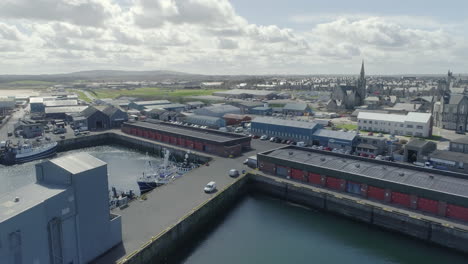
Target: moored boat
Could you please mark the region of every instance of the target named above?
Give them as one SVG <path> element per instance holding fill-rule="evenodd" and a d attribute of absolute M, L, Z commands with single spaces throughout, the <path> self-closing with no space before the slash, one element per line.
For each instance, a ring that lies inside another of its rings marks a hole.
<path fill-rule="evenodd" d="M 53 142 L 43 143 L 39 145 L 33 145 L 26 143 L 19 144 L 15 146 L 8 140 L 3 153 L 0 162 L 6 165 L 10 165 L 24 163 L 40 159 L 48 158 L 54 156 L 57 151 L 57 142 Z"/>

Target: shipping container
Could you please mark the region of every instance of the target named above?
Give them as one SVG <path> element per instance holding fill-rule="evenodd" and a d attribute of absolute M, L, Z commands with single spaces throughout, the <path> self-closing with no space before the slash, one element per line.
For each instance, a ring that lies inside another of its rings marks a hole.
<path fill-rule="evenodd" d="M 420 197 L 418 198 L 417 209 L 419 210 L 435 214 L 439 213 L 438 212 L 438 201 L 433 200 L 425 198 Z"/>
<path fill-rule="evenodd" d="M 351 193 L 360 195 L 361 193 L 361 184 L 356 182 L 348 181 L 346 185 L 346 191 L 349 193 Z"/>
<path fill-rule="evenodd" d="M 174 136 L 170 136 L 170 143 L 176 145 L 177 143 L 177 138 Z"/>
<path fill-rule="evenodd" d="M 284 177 L 288 176 L 288 169 L 287 167 L 279 166 L 277 164 L 276 169 L 276 174 L 280 176 Z"/>
<path fill-rule="evenodd" d="M 327 176 L 326 179 L 326 187 L 333 189 L 340 190 L 341 188 L 341 179 L 336 178 Z"/>
<path fill-rule="evenodd" d="M 162 141 L 165 142 L 169 142 L 170 141 L 170 137 L 167 135 L 163 135 L 162 137 Z"/>
<path fill-rule="evenodd" d="M 292 179 L 303 181 L 304 179 L 303 175 L 304 175 L 303 171 L 301 170 L 292 168 L 291 171 L 291 178 L 294 178 Z"/>
<path fill-rule="evenodd" d="M 369 198 L 377 199 L 378 200 L 382 200 L 382 202 L 385 198 L 385 191 L 384 189 L 372 186 L 368 186 L 368 192 L 367 194 Z"/>
<path fill-rule="evenodd" d="M 411 203 L 410 195 L 408 194 L 401 193 L 392 191 L 391 196 L 391 201 L 392 203 L 402 205 L 406 207 L 410 207 Z"/>
<path fill-rule="evenodd" d="M 148 138 L 149 136 L 149 135 L 148 131 L 143 131 L 143 137 Z"/>
<path fill-rule="evenodd" d="M 314 184 L 319 185 L 323 184 L 321 182 L 321 175 L 313 173 L 308 173 L 308 182 Z"/>
<path fill-rule="evenodd" d="M 447 217 L 465 221 L 468 221 L 468 208 L 451 204 L 448 204 L 447 207 Z"/>
<path fill-rule="evenodd" d="M 141 137 L 143 135 L 143 131 L 141 129 L 137 129 L 137 135 Z"/>

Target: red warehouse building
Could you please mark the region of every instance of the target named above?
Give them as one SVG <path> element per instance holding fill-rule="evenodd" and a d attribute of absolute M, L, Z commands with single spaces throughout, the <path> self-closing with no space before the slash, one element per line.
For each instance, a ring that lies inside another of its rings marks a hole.
<path fill-rule="evenodd" d="M 405 164 L 374 160 L 366 158 L 292 146 L 288 146 L 283 148 L 272 150 L 257 154 L 257 159 L 260 170 L 266 173 L 295 180 L 341 192 L 345 192 L 362 197 L 414 210 L 468 222 L 468 176 L 464 174 L 418 167 Z"/>
<path fill-rule="evenodd" d="M 145 122 L 125 123 L 122 127 L 122 131 L 128 134 L 149 139 L 198 151 L 205 152 L 225 157 L 241 155 L 242 151 L 245 150 L 250 149 L 251 138 L 246 136 L 218 131 L 214 130 L 189 127 L 156 121 L 152 122 Z"/>

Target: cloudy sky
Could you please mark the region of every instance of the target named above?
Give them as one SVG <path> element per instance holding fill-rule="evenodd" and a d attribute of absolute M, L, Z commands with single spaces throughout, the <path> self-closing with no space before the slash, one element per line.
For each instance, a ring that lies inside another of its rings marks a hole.
<path fill-rule="evenodd" d="M 443 73 L 450 69 L 457 73 L 468 73 L 468 1 L 464 0 L 397 0 L 387 1 L 365 0 L 230 0 L 0 0 L 0 74 L 23 74 L 56 73 L 100 69 L 141 70 L 172 70 L 206 74 L 339 74 L 358 73 L 362 58 L 366 63 L 366 71 L 371 74 Z"/>

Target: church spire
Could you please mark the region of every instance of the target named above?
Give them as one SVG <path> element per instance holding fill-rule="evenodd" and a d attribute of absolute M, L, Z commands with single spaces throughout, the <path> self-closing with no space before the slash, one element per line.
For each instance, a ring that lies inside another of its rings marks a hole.
<path fill-rule="evenodd" d="M 360 77 L 363 78 L 365 77 L 364 62 L 364 60 L 362 60 L 362 64 L 361 68 Z"/>

